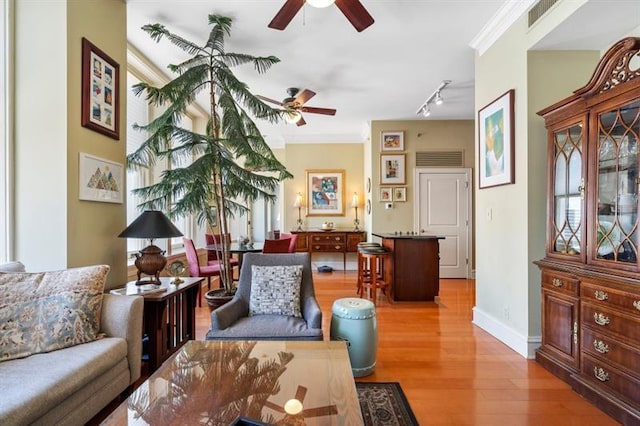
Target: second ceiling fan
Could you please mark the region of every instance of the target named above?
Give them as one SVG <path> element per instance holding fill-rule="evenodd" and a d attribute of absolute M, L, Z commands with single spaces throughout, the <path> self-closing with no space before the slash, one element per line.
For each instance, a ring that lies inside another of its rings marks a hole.
<path fill-rule="evenodd" d="M 359 33 L 374 23 L 374 20 L 364 7 L 359 0 L 307 0 L 305 1 L 317 7 L 323 7 L 328 6 L 334 3 L 351 23 Z M 280 30 L 284 30 L 293 18 L 304 5 L 305 0 L 286 0 L 286 2 L 273 19 L 268 25 L 268 27 Z"/>
<path fill-rule="evenodd" d="M 305 89 L 301 92 L 298 88 L 288 88 L 287 92 L 289 96 L 281 102 L 257 94 L 256 97 L 264 101 L 272 103 L 283 107 L 287 111 L 292 122 L 295 122 L 299 126 L 305 125 L 306 123 L 300 112 L 304 112 L 327 115 L 336 115 L 336 110 L 334 109 L 304 106 L 307 101 L 317 94 L 311 90 Z"/>

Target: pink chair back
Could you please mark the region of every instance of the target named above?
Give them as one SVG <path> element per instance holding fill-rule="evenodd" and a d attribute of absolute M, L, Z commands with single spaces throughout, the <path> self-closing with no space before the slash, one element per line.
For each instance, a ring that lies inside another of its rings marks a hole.
<path fill-rule="evenodd" d="M 190 276 L 195 277 L 200 277 L 200 267 L 197 252 L 194 245 L 193 240 L 189 239 L 190 238 L 183 237 L 183 241 L 185 249 L 185 252 L 189 267 Z"/>
<path fill-rule="evenodd" d="M 288 253 L 289 248 L 291 239 L 287 238 L 284 239 L 266 239 L 263 246 L 263 253 Z"/>
<path fill-rule="evenodd" d="M 207 245 L 221 244 L 221 234 L 205 234 L 205 240 Z M 213 250 L 207 250 L 207 262 L 214 261 L 218 260 L 217 252 Z M 227 236 L 227 241 L 230 242 L 230 235 Z"/>
<path fill-rule="evenodd" d="M 288 250 L 289 253 L 295 253 L 296 249 L 297 240 L 298 234 L 281 233 L 281 239 L 285 239 L 289 238 L 290 240 L 290 244 Z"/>

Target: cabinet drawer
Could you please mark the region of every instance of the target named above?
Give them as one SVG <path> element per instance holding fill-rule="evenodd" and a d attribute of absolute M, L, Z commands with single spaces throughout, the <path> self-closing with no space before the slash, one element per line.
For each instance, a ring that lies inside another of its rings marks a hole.
<path fill-rule="evenodd" d="M 635 405 L 640 403 L 640 381 L 607 364 L 597 360 L 586 354 L 582 355 L 582 373 L 592 381 L 608 388 L 621 395 L 631 402 Z"/>
<path fill-rule="evenodd" d="M 324 243 L 345 243 L 345 234 L 339 234 L 328 233 L 324 234 L 311 234 L 311 244 Z"/>
<path fill-rule="evenodd" d="M 640 321 L 634 318 L 599 304 L 592 304 L 581 300 L 581 324 L 595 331 L 609 335 L 612 333 L 622 337 L 627 340 L 633 345 L 640 345 Z"/>
<path fill-rule="evenodd" d="M 542 287 L 552 290 L 564 293 L 568 295 L 576 296 L 578 295 L 579 281 L 576 279 L 564 274 L 548 271 L 542 271 Z"/>
<path fill-rule="evenodd" d="M 311 247 L 313 252 L 339 252 L 341 253 L 345 251 L 345 245 L 340 243 L 312 243 Z"/>
<path fill-rule="evenodd" d="M 640 352 L 629 346 L 621 343 L 604 334 L 599 333 L 586 328 L 582 328 L 582 337 L 581 339 L 582 351 L 594 357 L 614 364 L 622 370 L 627 372 L 640 378 Z"/>
<path fill-rule="evenodd" d="M 614 308 L 624 310 L 632 315 L 637 316 L 640 320 L 640 295 L 624 291 L 614 288 L 601 286 L 595 283 L 583 282 L 581 284 L 581 299 L 591 301 Z"/>

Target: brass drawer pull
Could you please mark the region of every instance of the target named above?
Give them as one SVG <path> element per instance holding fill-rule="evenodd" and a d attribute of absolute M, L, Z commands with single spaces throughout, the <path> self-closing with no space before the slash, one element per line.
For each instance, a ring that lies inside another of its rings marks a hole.
<path fill-rule="evenodd" d="M 594 313 L 594 320 L 598 325 L 605 326 L 609 324 L 610 322 L 610 318 L 601 313 Z"/>
<path fill-rule="evenodd" d="M 553 278 L 552 281 L 552 285 L 559 288 L 562 287 L 563 287 L 564 284 L 562 280 L 557 278 Z"/>
<path fill-rule="evenodd" d="M 594 295 L 596 300 L 603 301 L 608 300 L 608 293 L 604 291 L 600 290 L 596 290 Z"/>
<path fill-rule="evenodd" d="M 609 380 L 609 375 L 605 370 L 600 367 L 594 367 L 594 374 L 597 379 L 603 382 L 605 382 Z"/>
<path fill-rule="evenodd" d="M 321 247 L 322 246 L 314 246 L 314 250 L 319 250 Z"/>
<path fill-rule="evenodd" d="M 573 342 L 577 345 L 578 339 L 578 321 L 574 322 L 572 334 L 573 338 Z"/>
<path fill-rule="evenodd" d="M 341 248 L 341 246 L 340 245 L 336 245 L 335 248 L 336 250 L 340 250 Z"/>
<path fill-rule="evenodd" d="M 640 300 L 636 301 L 635 302 L 634 300 L 633 305 L 636 309 L 640 311 Z"/>
<path fill-rule="evenodd" d="M 341 237 L 337 236 L 333 238 L 336 240 L 334 241 L 340 241 L 341 239 Z"/>
<path fill-rule="evenodd" d="M 609 352 L 609 346 L 605 343 L 602 341 L 594 340 L 593 345 L 595 350 L 600 353 L 605 354 Z"/>

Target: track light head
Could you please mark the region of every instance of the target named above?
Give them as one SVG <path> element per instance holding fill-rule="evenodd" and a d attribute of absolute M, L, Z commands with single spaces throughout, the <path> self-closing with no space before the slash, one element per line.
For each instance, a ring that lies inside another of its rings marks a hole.
<path fill-rule="evenodd" d="M 421 114 L 425 117 L 430 116 L 431 112 L 428 104 L 434 103 L 437 105 L 443 104 L 443 99 L 441 95 L 441 90 L 443 89 L 451 83 L 451 80 L 443 80 L 440 84 L 435 90 L 427 99 L 416 112 L 416 114 Z"/>
<path fill-rule="evenodd" d="M 431 112 L 429 107 L 427 106 L 429 105 L 425 105 L 424 109 L 423 110 L 423 116 L 426 117 L 430 116 Z"/>
<path fill-rule="evenodd" d="M 438 105 L 442 105 L 443 101 L 443 99 L 439 90 L 438 90 L 436 94 L 435 100 L 435 104 Z"/>

